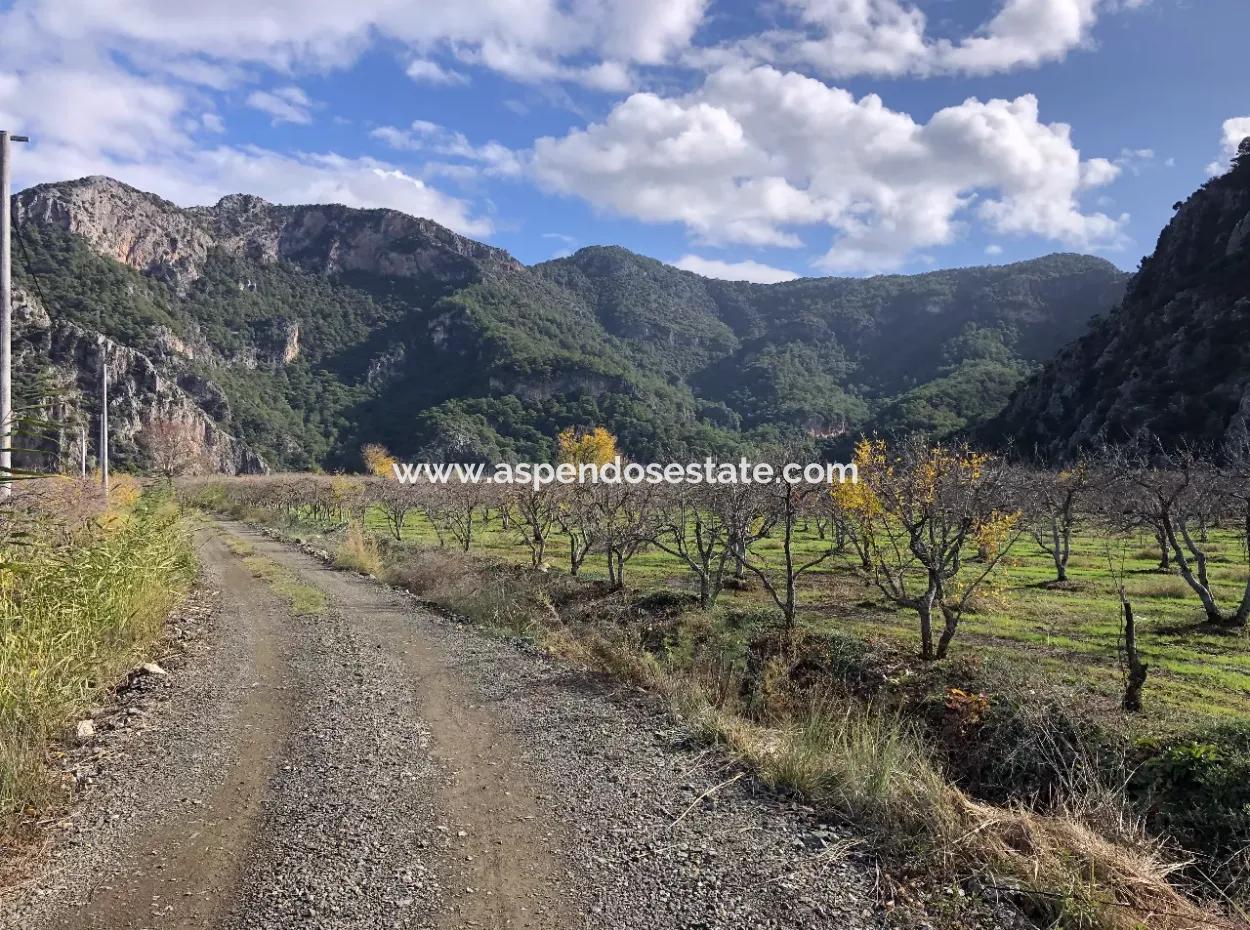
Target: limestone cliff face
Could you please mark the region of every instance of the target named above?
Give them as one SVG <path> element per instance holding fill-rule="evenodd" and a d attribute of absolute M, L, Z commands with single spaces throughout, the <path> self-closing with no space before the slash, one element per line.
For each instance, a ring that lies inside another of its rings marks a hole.
<path fill-rule="evenodd" d="M 154 423 L 160 423 L 167 438 L 175 433 L 189 472 L 257 473 L 268 470 L 264 460 L 218 424 L 230 416 L 225 395 L 213 383 L 191 377 L 179 378 L 166 371 L 148 355 L 106 339 L 71 322 L 52 319 L 36 298 L 18 289 L 14 295 L 14 365 L 20 369 L 40 372 L 38 396 L 18 400 L 19 413 L 35 422 L 16 443 L 18 465 L 43 470 L 75 470 L 81 460 L 84 434 L 89 467 L 96 467 L 101 364 L 108 367 L 111 461 L 118 467 L 141 465 L 142 430 Z"/>
<path fill-rule="evenodd" d="M 278 206 L 252 195 L 232 194 L 210 207 L 183 208 L 107 177 L 93 176 L 74 181 L 36 186 L 16 195 L 14 212 L 18 223 L 39 222 L 81 235 L 102 254 L 169 284 L 181 293 L 199 277 L 212 248 L 260 262 L 291 261 L 320 274 L 356 272 L 403 278 L 432 273 L 449 278 L 475 269 L 517 270 L 523 267 L 506 252 L 460 236 L 434 222 L 386 209 L 360 210 L 338 205 Z"/>
<path fill-rule="evenodd" d="M 1123 304 L 1066 349 L 1018 391 L 1002 415 L 987 428 L 986 437 L 998 442 L 1013 441 L 1022 451 L 1060 460 L 1101 441 L 1124 442 L 1145 431 L 1169 444 L 1216 446 L 1250 432 L 1250 158 L 1248 154 L 1226 175 L 1213 179 L 1181 205 L 1159 238 L 1157 248 L 1130 282 Z"/>
<path fill-rule="evenodd" d="M 359 301 L 330 322 L 311 316 L 301 298 L 311 295 L 333 305 L 316 286 L 293 285 L 255 297 L 262 266 L 284 266 L 275 275 L 289 285 L 291 269 L 337 283 L 346 280 L 404 293 L 403 299 L 416 313 L 441 294 L 497 276 L 526 275 L 525 267 L 503 251 L 460 236 L 434 222 L 389 210 L 360 210 L 338 205 L 278 206 L 246 193 L 227 196 L 213 206 L 184 208 L 110 178 L 97 176 L 29 188 L 14 197 L 14 218 L 20 228 L 67 235 L 110 263 L 117 262 L 160 284 L 150 291 L 124 279 L 119 300 L 117 278 L 106 275 L 79 289 L 52 291 L 52 309 L 61 312 L 68 300 L 77 303 L 77 324 L 49 316 L 25 299 L 28 358 L 23 371 L 44 364 L 47 352 L 58 391 L 75 397 L 50 404 L 45 414 L 62 426 L 59 439 L 44 439 L 33 459 L 50 468 L 76 457 L 80 420 L 95 422 L 99 353 L 89 319 L 104 308 L 106 333 L 128 337 L 108 342 L 105 354 L 116 384 L 109 404 L 116 435 L 113 448 L 121 460 L 142 461 L 139 431 L 154 417 L 192 438 L 206 466 L 228 471 L 263 470 L 261 457 L 234 436 L 230 398 L 243 407 L 257 404 L 256 384 L 274 387 L 264 403 L 282 406 L 281 371 L 312 354 L 311 366 L 325 363 L 327 339 L 368 338 L 351 330 L 356 321 L 382 312 Z M 409 341 L 420 336 L 420 325 L 393 341 L 381 341 L 364 354 L 368 384 L 375 388 L 402 376 Z M 222 289 L 223 259 L 240 261 L 237 279 Z M 460 324 L 450 328 L 448 352 L 467 339 Z M 271 433 L 266 440 L 295 455 L 291 440 Z M 268 318 L 248 312 L 259 301 L 267 301 Z M 197 319 L 193 308 L 210 304 L 208 320 Z M 226 339 L 222 333 L 222 319 L 234 324 Z M 273 372 L 279 383 L 264 381 Z"/>

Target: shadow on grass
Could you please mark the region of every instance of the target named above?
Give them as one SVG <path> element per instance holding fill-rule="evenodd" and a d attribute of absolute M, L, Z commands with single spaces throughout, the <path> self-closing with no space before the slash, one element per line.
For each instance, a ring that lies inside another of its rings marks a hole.
<path fill-rule="evenodd" d="M 1013 590 L 1038 590 L 1068 592 L 1088 592 L 1096 590 L 1096 586 L 1090 582 L 1070 579 L 1062 581 L 1052 579 L 1025 585 L 1018 586 Z"/>
<path fill-rule="evenodd" d="M 1196 635 L 1217 637 L 1233 639 L 1246 637 L 1247 629 L 1214 623 L 1207 620 L 1204 615 L 1197 614 L 1194 619 L 1190 620 L 1160 624 L 1153 627 L 1153 632 L 1157 635 L 1181 637 L 1191 637 Z"/>

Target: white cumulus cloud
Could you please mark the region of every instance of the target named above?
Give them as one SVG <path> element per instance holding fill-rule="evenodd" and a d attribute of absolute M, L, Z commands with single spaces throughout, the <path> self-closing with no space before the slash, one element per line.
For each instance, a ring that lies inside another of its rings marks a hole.
<path fill-rule="evenodd" d="M 393 149 L 424 152 L 476 166 L 489 176 L 514 177 L 521 174 L 522 168 L 520 157 L 513 149 L 494 141 L 478 145 L 471 143 L 463 133 L 451 130 L 430 121 L 416 120 L 406 129 L 390 126 L 382 126 L 371 131 L 370 135 Z M 433 162 L 426 167 L 434 173 L 456 173 L 445 170 L 457 166 Z"/>
<path fill-rule="evenodd" d="M 433 219 L 465 234 L 483 236 L 492 232 L 492 222 L 476 213 L 468 202 L 447 194 L 379 159 L 343 157 L 332 153 L 315 154 L 281 153 L 254 146 L 199 147 L 181 128 L 192 101 L 183 93 L 103 64 L 89 72 L 73 67 L 50 67 L 25 74 L 0 73 L 0 114 L 8 125 L 33 137 L 14 159 L 15 182 L 18 187 L 103 173 L 185 205 L 212 202 L 232 192 L 254 193 L 280 203 L 335 202 L 364 207 L 387 207 Z M 210 131 L 219 128 L 214 114 L 203 114 L 200 124 Z"/>
<path fill-rule="evenodd" d="M 986 74 L 1039 65 L 1064 58 L 1070 50 L 1091 44 L 1091 32 L 1101 13 L 1144 5 L 1145 0 L 1000 0 L 988 20 L 961 38 L 935 38 L 930 35 L 924 4 L 907 0 L 784 0 L 795 20 L 794 27 L 775 30 L 739 43 L 738 49 L 746 55 L 772 62 L 808 66 L 820 73 L 835 77 L 869 74 L 891 76 L 953 73 Z"/>
<path fill-rule="evenodd" d="M 936 112 L 926 124 L 886 107 L 875 94 L 860 98 L 811 78 L 766 67 L 727 67 L 710 75 L 699 90 L 675 98 L 644 92 L 628 97 L 601 122 L 535 142 L 531 170 L 544 187 L 644 221 L 682 223 L 699 241 L 778 246 L 799 245 L 798 228 L 824 225 L 832 231 L 833 242 L 821 265 L 827 269 L 862 271 L 894 268 L 917 250 L 955 241 L 967 222 L 978 221 L 999 234 L 1037 235 L 1083 249 L 1119 245 L 1125 220 L 1082 208 L 1080 193 L 1113 180 L 1119 168 L 1105 159 L 1082 159 L 1066 124 L 1041 122 L 1037 99 L 1027 94 L 1014 100 L 969 100 Z"/>
<path fill-rule="evenodd" d="M 0 18 L 0 50 L 38 53 L 42 49 L 88 45 L 142 58 L 147 68 L 178 72 L 189 80 L 197 72 L 216 87 L 239 77 L 231 65 L 260 65 L 280 72 L 347 67 L 380 38 L 404 46 L 417 57 L 409 72 L 413 79 L 446 83 L 456 75 L 431 56 L 453 56 L 523 80 L 558 79 L 621 88 L 630 64 L 659 65 L 687 47 L 703 19 L 707 0 L 476 0 L 470 3 L 447 3 L 442 0 L 283 0 L 225 0 L 196 4 L 151 0 L 17 0 Z"/>
<path fill-rule="evenodd" d="M 1250 136 L 1250 116 L 1228 118 L 1222 125 L 1222 158 L 1211 162 L 1207 167 L 1208 175 L 1215 176 L 1228 171 L 1229 161 L 1237 152 L 1240 142 Z"/>
<path fill-rule="evenodd" d="M 797 279 L 799 275 L 789 270 L 772 266 L 752 260 L 735 261 L 726 261 L 706 258 L 693 254 L 686 254 L 672 263 L 677 267 L 707 277 L 736 281 L 746 281 L 754 283 L 777 283 Z"/>
<path fill-rule="evenodd" d="M 313 103 L 298 86 L 285 86 L 269 91 L 257 90 L 248 95 L 245 102 L 250 107 L 270 115 L 275 124 L 288 123 L 307 124 L 312 121 L 311 109 Z"/>
<path fill-rule="evenodd" d="M 419 83 L 425 83 L 439 85 L 468 84 L 468 78 L 460 72 L 442 66 L 436 62 L 428 59 L 416 59 L 409 63 L 406 69 L 406 73 L 409 78 Z"/>

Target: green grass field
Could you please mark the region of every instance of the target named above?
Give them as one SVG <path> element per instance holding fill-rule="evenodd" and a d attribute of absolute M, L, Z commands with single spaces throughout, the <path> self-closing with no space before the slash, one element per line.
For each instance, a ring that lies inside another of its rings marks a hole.
<path fill-rule="evenodd" d="M 1116 716 L 1123 680 L 1119 664 L 1120 606 L 1104 540 L 1080 534 L 1074 541 L 1066 587 L 1048 587 L 1054 571 L 1048 555 L 1026 536 L 1015 545 L 989 602 L 964 618 L 950 656 L 990 656 L 1025 673 L 1076 687 L 1092 709 Z M 1234 632 L 1221 632 L 1202 625 L 1203 614 L 1196 599 L 1179 575 L 1160 573 L 1152 539 L 1144 534 L 1139 541 L 1113 547 L 1117 571 L 1123 558 L 1126 589 L 1138 619 L 1139 649 L 1151 668 L 1142 723 L 1155 729 L 1190 728 L 1204 720 L 1250 717 L 1250 638 Z M 801 579 L 802 621 L 816 628 L 834 628 L 916 651 L 918 638 L 915 615 L 888 604 L 875 587 L 854 572 L 850 554 L 833 558 Z M 661 588 L 692 589 L 692 579 L 679 561 L 654 547 L 638 554 L 626 567 L 626 584 L 645 591 Z M 1237 539 L 1214 534 L 1210 575 L 1225 604 L 1236 602 L 1245 584 L 1246 560 Z M 527 564 L 530 553 L 514 534 L 493 521 L 476 532 L 473 551 Z M 424 517 L 414 511 L 405 526 L 404 541 L 438 546 L 437 533 Z M 766 593 L 724 591 L 720 606 L 767 606 Z M 557 535 L 550 541 L 546 561 L 556 570 L 567 564 L 567 544 Z M 608 577 L 604 557 L 591 555 L 581 571 L 589 579 Z M 391 534 L 379 511 L 367 514 L 366 527 L 382 536 Z M 814 554 L 824 545 L 812 531 L 802 535 L 802 550 Z M 756 548 L 763 553 L 780 549 L 777 540 L 765 539 Z"/>

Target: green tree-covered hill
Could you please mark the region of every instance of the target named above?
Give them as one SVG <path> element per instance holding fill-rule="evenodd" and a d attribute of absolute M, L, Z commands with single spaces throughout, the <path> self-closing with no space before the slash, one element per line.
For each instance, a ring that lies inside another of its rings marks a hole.
<path fill-rule="evenodd" d="M 820 278 L 765 286 L 708 279 L 617 248 L 592 248 L 529 269 L 499 250 L 460 237 L 432 222 L 389 211 L 326 206 L 281 207 L 238 194 L 212 207 L 184 209 L 107 178 L 92 178 L 29 189 L 14 199 L 26 252 L 17 256 L 16 282 L 28 293 L 41 293 L 49 315 L 94 330 L 149 357 L 156 368 L 188 391 L 222 430 L 237 436 L 275 468 L 354 466 L 361 443 L 382 442 L 403 456 L 546 458 L 556 432 L 567 426 L 606 424 L 631 456 L 658 459 L 734 453 L 746 443 L 796 432 L 832 437 L 871 428 L 958 429 L 997 413 L 1017 383 L 1119 301 L 1125 277 L 1105 260 L 1058 254 L 1013 265 L 861 279 Z"/>

